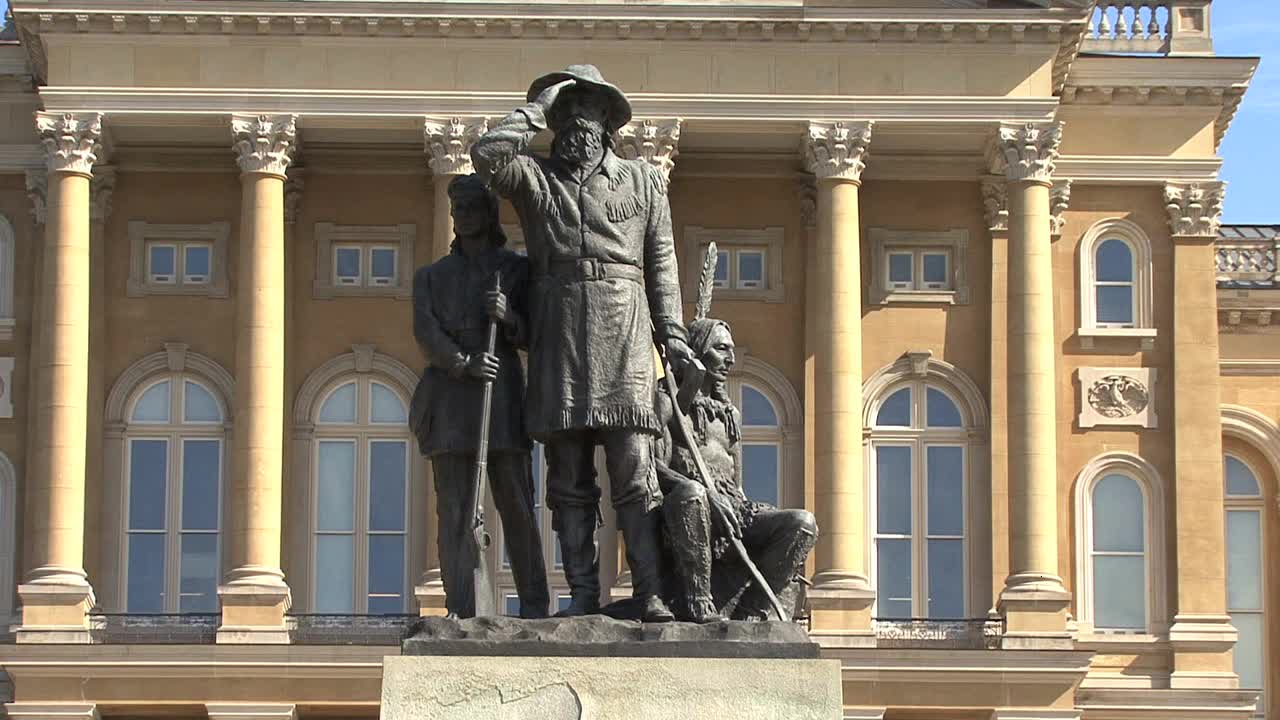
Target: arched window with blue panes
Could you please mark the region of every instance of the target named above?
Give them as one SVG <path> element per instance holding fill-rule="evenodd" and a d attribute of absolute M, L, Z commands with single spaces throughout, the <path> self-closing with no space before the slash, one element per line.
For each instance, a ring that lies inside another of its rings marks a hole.
<path fill-rule="evenodd" d="M 312 610 L 324 614 L 397 614 L 408 612 L 409 584 L 407 565 L 407 542 L 410 451 L 406 402 L 397 391 L 367 374 L 338 380 L 323 394 L 314 419 L 315 431 L 312 488 Z"/>
<path fill-rule="evenodd" d="M 1135 292 L 1136 272 L 1133 249 L 1127 241 L 1117 238 L 1106 238 L 1096 245 L 1094 253 L 1094 287 L 1096 319 L 1095 326 L 1102 327 L 1135 328 Z"/>
<path fill-rule="evenodd" d="M 892 386 L 875 399 L 870 447 L 870 488 L 872 496 L 873 572 L 876 588 L 875 616 L 880 619 L 959 619 L 968 617 L 966 544 L 968 531 L 967 498 L 969 439 L 965 417 L 950 392 L 920 379 Z"/>
<path fill-rule="evenodd" d="M 1087 524 L 1091 597 L 1086 600 L 1092 604 L 1092 625 L 1096 630 L 1141 632 L 1147 630 L 1151 619 L 1148 612 L 1151 569 L 1148 557 L 1149 506 L 1142 483 L 1128 472 L 1106 471 L 1094 480 L 1089 493 L 1089 520 Z"/>
<path fill-rule="evenodd" d="M 169 373 L 140 387 L 129 401 L 125 431 L 127 491 L 125 497 L 125 572 L 122 577 L 124 604 L 128 613 L 210 613 L 218 610 L 217 589 L 220 573 L 223 482 L 225 476 L 226 440 L 225 403 L 205 382 L 183 373 Z"/>
<path fill-rule="evenodd" d="M 1229 454 L 1224 457 L 1224 478 L 1227 609 L 1239 637 L 1233 649 L 1233 664 L 1241 689 L 1260 692 L 1257 717 L 1267 708 L 1261 694 L 1266 691 L 1267 665 L 1266 659 L 1267 620 L 1265 612 L 1266 595 L 1264 519 L 1265 504 L 1261 485 L 1254 470 L 1242 459 Z"/>
<path fill-rule="evenodd" d="M 749 499 L 778 506 L 782 498 L 783 434 L 776 405 L 763 389 L 746 380 L 731 378 L 729 389 L 731 398 L 741 412 L 740 477 L 744 493 Z"/>

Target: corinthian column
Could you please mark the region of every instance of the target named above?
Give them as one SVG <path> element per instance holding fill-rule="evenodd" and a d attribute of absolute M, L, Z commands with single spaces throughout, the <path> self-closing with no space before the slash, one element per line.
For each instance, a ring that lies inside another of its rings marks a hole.
<path fill-rule="evenodd" d="M 90 184 L 93 166 L 100 154 L 103 116 L 99 113 L 36 113 L 36 124 L 47 154 L 47 198 L 44 259 L 40 299 L 42 322 L 47 325 L 38 354 L 39 364 L 34 432 L 36 439 L 30 479 L 29 511 L 30 565 L 18 593 L 24 610 L 17 637 L 19 642 L 88 642 L 88 610 L 96 603 L 84 569 L 85 478 L 90 308 L 89 298 Z"/>
<path fill-rule="evenodd" d="M 1168 183 L 1164 192 L 1173 246 L 1173 373 L 1175 468 L 1177 609 L 1169 635 L 1175 652 L 1171 685 L 1176 688 L 1215 687 L 1233 681 L 1231 648 L 1237 638 L 1226 611 L 1223 496 L 1223 475 L 1220 415 L 1219 359 L 1214 246 L 1219 231 L 1225 184 L 1215 182 L 1200 184 Z"/>
<path fill-rule="evenodd" d="M 1057 516 L 1056 392 L 1051 235 L 1050 188 L 1062 132 L 1062 124 L 1005 124 L 999 128 L 993 152 L 996 167 L 1005 171 L 1007 182 L 1008 235 L 1007 284 L 1007 388 L 1009 516 L 1009 573 L 999 602 L 1006 619 L 1006 644 L 1013 648 L 1066 642 L 1066 609 L 1070 599 L 1058 575 Z"/>
<path fill-rule="evenodd" d="M 816 548 L 814 586 L 810 592 L 814 630 L 870 631 L 870 608 L 874 598 L 867 572 L 866 500 L 864 479 L 861 316 L 861 271 L 859 190 L 872 130 L 871 122 L 811 122 L 801 150 L 806 165 L 817 181 L 814 275 L 807 280 L 815 286 L 805 297 L 814 306 L 806 310 L 806 319 L 822 329 L 811 337 L 814 391 L 813 432 L 815 506 L 820 533 Z"/>
<path fill-rule="evenodd" d="M 661 171 L 664 177 L 669 180 L 678 154 L 678 146 L 683 122 L 680 118 L 660 119 L 653 118 L 632 121 L 618 130 L 615 136 L 615 153 L 623 159 L 641 159 Z"/>
<path fill-rule="evenodd" d="M 219 590 L 223 620 L 217 635 L 218 642 L 288 643 L 284 617 L 292 599 L 281 568 L 281 518 L 285 359 L 285 240 L 284 183 L 296 146 L 296 115 L 234 115 L 232 121 L 233 146 L 241 172 L 242 194 L 239 244 L 235 368 L 236 379 L 232 479 L 232 523 L 230 537 L 231 569 Z"/>
<path fill-rule="evenodd" d="M 455 117 L 443 120 L 428 118 L 424 121 L 424 142 L 428 160 L 428 167 L 432 170 L 434 199 L 433 250 L 432 260 L 443 257 L 449 253 L 454 234 L 447 188 L 454 177 L 474 173 L 470 155 L 472 144 L 488 130 L 487 119 L 482 117 Z M 439 553 L 431 553 L 432 558 Z"/>

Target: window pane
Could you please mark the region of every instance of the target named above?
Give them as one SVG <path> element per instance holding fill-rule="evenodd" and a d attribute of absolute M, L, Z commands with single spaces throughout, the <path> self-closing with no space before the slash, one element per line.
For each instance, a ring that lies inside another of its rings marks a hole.
<path fill-rule="evenodd" d="M 947 256 L 942 253 L 925 253 L 922 258 L 923 270 L 923 279 L 925 283 L 938 284 L 944 284 L 948 283 L 947 271 Z"/>
<path fill-rule="evenodd" d="M 163 530 L 165 526 L 167 475 L 167 441 L 160 439 L 137 439 L 130 442 L 129 529 Z"/>
<path fill-rule="evenodd" d="M 321 441 L 319 445 L 317 475 L 318 479 L 316 496 L 317 502 L 317 531 L 353 531 L 355 459 L 355 443 L 350 441 Z"/>
<path fill-rule="evenodd" d="M 375 382 L 370 384 L 371 392 L 371 422 L 378 423 L 403 424 L 407 423 L 407 412 L 403 403 L 397 394 L 385 385 Z"/>
<path fill-rule="evenodd" d="M 911 388 L 901 388 L 884 401 L 879 410 L 877 416 L 876 424 L 880 426 L 890 426 L 909 427 L 911 423 Z"/>
<path fill-rule="evenodd" d="M 888 261 L 889 263 L 889 279 L 890 283 L 905 283 L 909 284 L 912 282 L 913 268 L 913 256 L 909 253 L 890 253 Z"/>
<path fill-rule="evenodd" d="M 878 539 L 877 547 L 877 616 L 883 618 L 912 618 L 911 541 L 903 539 Z"/>
<path fill-rule="evenodd" d="M 403 614 L 405 611 L 403 596 L 370 596 L 368 599 L 368 614 L 375 615 L 380 615 Z"/>
<path fill-rule="evenodd" d="M 406 478 L 406 456 L 407 444 L 403 441 L 372 441 L 370 445 L 370 478 L 369 529 L 375 531 L 404 531 L 406 502 L 405 492 Z"/>
<path fill-rule="evenodd" d="M 1261 609 L 1262 594 L 1260 512 L 1256 510 L 1234 510 L 1226 512 L 1228 608 L 1232 610 L 1250 610 Z"/>
<path fill-rule="evenodd" d="M 519 615 L 520 603 L 518 595 L 512 594 L 506 594 L 504 597 L 504 615 L 512 617 L 516 617 Z"/>
<path fill-rule="evenodd" d="M 375 248 L 371 250 L 371 275 L 375 278 L 392 278 L 395 276 L 396 254 L 396 250 L 389 248 Z"/>
<path fill-rule="evenodd" d="M 927 425 L 931 427 L 962 427 L 962 419 L 957 407 L 945 393 L 934 388 L 927 388 L 926 395 Z"/>
<path fill-rule="evenodd" d="M 185 393 L 183 414 L 185 422 L 219 422 L 223 419 L 221 411 L 217 402 L 211 393 L 205 388 L 197 383 L 185 380 L 184 385 Z"/>
<path fill-rule="evenodd" d="M 127 595 L 127 613 L 155 613 L 164 612 L 164 534 L 132 533 L 128 537 Z"/>
<path fill-rule="evenodd" d="M 1133 297 L 1132 286 L 1124 285 L 1122 286 L 1100 286 L 1096 288 L 1097 298 L 1097 323 L 1110 323 L 1133 324 Z"/>
<path fill-rule="evenodd" d="M 1133 265 L 1132 254 L 1127 244 L 1122 241 L 1113 239 L 1104 241 L 1097 247 L 1095 275 L 1097 281 L 1133 282 Z"/>
<path fill-rule="evenodd" d="M 1145 595 L 1144 591 L 1145 577 L 1144 559 L 1140 556 L 1094 556 L 1093 592 L 1095 627 L 1107 629 L 1146 629 Z"/>
<path fill-rule="evenodd" d="M 180 591 L 180 612 L 217 612 L 218 604 L 216 591 L 219 574 L 217 555 L 217 535 L 210 533 L 184 533 L 181 538 Z"/>
<path fill-rule="evenodd" d="M 1232 496 L 1256 497 L 1261 495 L 1257 480 L 1252 471 L 1240 460 L 1232 456 L 1224 456 L 1224 468 L 1226 479 L 1226 494 Z"/>
<path fill-rule="evenodd" d="M 158 423 L 167 423 L 170 419 L 170 398 L 169 394 L 170 382 L 166 380 L 149 387 L 139 398 L 136 403 L 131 418 L 133 422 Z"/>
<path fill-rule="evenodd" d="M 335 248 L 335 271 L 337 276 L 341 278 L 358 278 L 360 275 L 360 257 L 361 253 L 359 248 Z"/>
<path fill-rule="evenodd" d="M 322 404 L 318 419 L 322 423 L 331 423 L 352 424 L 356 423 L 356 382 L 350 382 L 339 387 L 332 391 Z"/>
<path fill-rule="evenodd" d="M 738 256 L 738 280 L 741 285 L 755 287 L 763 286 L 763 263 L 764 257 L 762 252 L 754 251 L 739 251 Z"/>
<path fill-rule="evenodd" d="M 215 440 L 183 440 L 182 521 L 182 530 L 217 530 L 219 513 L 219 491 L 221 452 L 220 443 Z"/>
<path fill-rule="evenodd" d="M 910 534 L 912 526 L 911 505 L 911 448 L 903 446 L 876 446 L 877 481 L 877 534 Z"/>
<path fill-rule="evenodd" d="M 1264 630 L 1262 613 L 1233 613 L 1231 617 L 1232 624 L 1238 631 L 1238 640 L 1233 650 L 1234 670 L 1239 677 L 1239 688 L 1259 690 L 1264 689 L 1263 652 L 1266 636 Z"/>
<path fill-rule="evenodd" d="M 716 267 L 714 277 L 714 283 L 716 287 L 727 287 L 729 280 L 729 253 L 725 251 L 719 251 L 716 257 Z M 704 246 L 703 251 L 705 255 L 706 248 Z"/>
<path fill-rule="evenodd" d="M 369 535 L 368 540 L 368 587 L 371 595 L 399 595 L 403 593 L 405 581 L 405 540 L 402 534 L 392 535 Z"/>
<path fill-rule="evenodd" d="M 316 540 L 316 586 L 315 613 L 353 613 L 354 564 L 353 545 L 353 537 L 349 535 L 317 535 Z"/>
<path fill-rule="evenodd" d="M 1110 474 L 1099 480 L 1093 488 L 1092 505 L 1093 551 L 1104 551 L 1143 552 L 1145 548 L 1144 510 L 1142 493 L 1136 480 L 1124 475 Z"/>
<path fill-rule="evenodd" d="M 742 408 L 743 424 L 750 426 L 763 426 L 774 427 L 778 425 L 777 415 L 771 402 L 759 391 L 747 385 L 742 385 Z"/>
<path fill-rule="evenodd" d="M 929 540 L 927 561 L 928 577 L 928 617 L 938 619 L 960 619 L 965 617 L 964 600 L 964 577 L 963 540 Z"/>
<path fill-rule="evenodd" d="M 172 277 L 175 271 L 176 261 L 176 247 L 171 245 L 152 245 L 149 253 L 150 261 L 150 267 L 149 271 L 152 276 L 162 275 Z"/>
<path fill-rule="evenodd" d="M 778 502 L 778 446 L 773 444 L 745 444 L 742 446 L 743 462 L 742 476 L 744 492 L 749 499 L 777 506 Z"/>
<path fill-rule="evenodd" d="M 927 473 L 928 533 L 932 535 L 960 536 L 964 534 L 964 503 L 963 484 L 965 464 L 963 447 L 954 446 L 929 446 L 926 450 Z"/>
<path fill-rule="evenodd" d="M 208 277 L 210 273 L 210 247 L 205 245 L 188 245 L 184 251 L 184 276 L 195 276 Z"/>

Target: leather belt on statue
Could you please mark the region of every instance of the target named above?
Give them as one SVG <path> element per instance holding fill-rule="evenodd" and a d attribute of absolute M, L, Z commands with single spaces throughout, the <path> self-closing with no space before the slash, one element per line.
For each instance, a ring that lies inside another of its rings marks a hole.
<path fill-rule="evenodd" d="M 643 283 L 643 270 L 633 265 L 622 263 L 601 261 L 593 258 L 579 258 L 577 259 L 553 260 L 549 265 L 547 275 L 563 281 L 586 281 L 612 279 L 623 279 L 639 283 Z"/>

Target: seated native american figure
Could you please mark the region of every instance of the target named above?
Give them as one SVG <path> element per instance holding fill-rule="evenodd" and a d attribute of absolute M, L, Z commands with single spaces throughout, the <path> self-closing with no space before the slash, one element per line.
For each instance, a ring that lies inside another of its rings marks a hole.
<path fill-rule="evenodd" d="M 709 247 L 693 323 L 688 326 L 690 348 L 707 370 L 685 411 L 716 492 L 707 492 L 687 448 L 683 447 L 673 426 L 675 398 L 659 389 L 655 406 L 665 428 L 655 450 L 658 477 L 663 496 L 664 538 L 671 572 L 664 583 L 664 599 L 682 621 L 706 622 L 717 619 L 769 619 L 773 612 L 766 595 L 753 581 L 747 568 L 733 550 L 726 532 L 738 534 L 749 556 L 793 618 L 805 559 L 817 540 L 817 527 L 812 513 L 798 509 L 782 509 L 748 499 L 740 486 L 740 412 L 727 397 L 727 376 L 735 361 L 735 347 L 730 328 L 724 321 L 708 318 L 716 252 L 714 244 Z"/>

